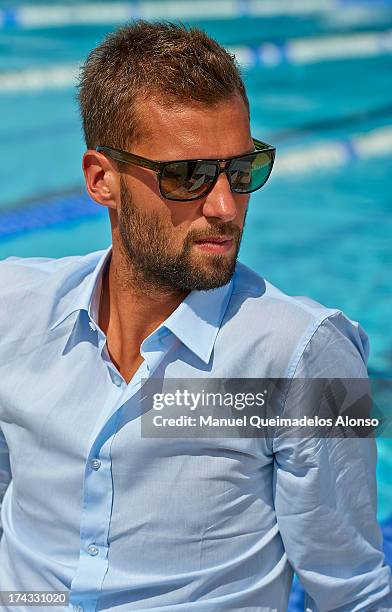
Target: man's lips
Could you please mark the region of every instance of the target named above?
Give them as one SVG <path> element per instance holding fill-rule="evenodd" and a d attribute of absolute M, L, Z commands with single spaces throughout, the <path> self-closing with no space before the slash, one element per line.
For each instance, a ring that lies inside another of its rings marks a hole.
<path fill-rule="evenodd" d="M 221 243 L 229 241 L 233 239 L 233 236 L 218 236 L 216 237 L 208 237 L 200 239 L 195 241 L 197 243 Z"/>
<path fill-rule="evenodd" d="M 200 250 L 206 252 L 218 254 L 222 254 L 231 251 L 234 243 L 234 238 L 229 236 L 211 236 L 195 241 L 195 246 Z"/>

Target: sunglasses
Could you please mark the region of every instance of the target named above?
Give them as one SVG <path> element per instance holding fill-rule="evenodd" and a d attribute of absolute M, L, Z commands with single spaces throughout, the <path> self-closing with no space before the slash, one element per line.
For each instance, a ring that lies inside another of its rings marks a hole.
<path fill-rule="evenodd" d="M 273 167 L 276 150 L 273 146 L 253 138 L 255 151 L 250 153 L 225 159 L 201 159 L 164 161 L 160 162 L 147 159 L 131 153 L 107 146 L 97 146 L 96 151 L 104 153 L 113 159 L 120 162 L 150 169 L 157 173 L 160 193 L 166 199 L 178 201 L 191 201 L 206 196 L 213 188 L 220 174 L 224 172 L 228 179 L 231 190 L 235 193 L 244 194 L 250 193 L 259 189 L 267 182 Z"/>

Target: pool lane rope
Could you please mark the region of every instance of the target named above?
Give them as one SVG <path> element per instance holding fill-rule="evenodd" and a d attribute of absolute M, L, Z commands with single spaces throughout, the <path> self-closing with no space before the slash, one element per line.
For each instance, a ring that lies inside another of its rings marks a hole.
<path fill-rule="evenodd" d="M 391 6 L 391 0 L 216 0 L 212 2 L 208 0 L 187 1 L 181 0 L 135 0 L 131 2 L 83 2 L 72 4 L 55 4 L 30 5 L 26 3 L 11 7 L 0 9 L 0 28 L 32 29 L 46 27 L 58 27 L 78 25 L 107 25 L 125 22 L 133 18 L 156 19 L 193 20 L 236 19 L 242 17 L 260 17 L 269 18 L 273 17 L 339 13 L 370 15 L 376 11 L 388 10 Z"/>
<path fill-rule="evenodd" d="M 273 68 L 281 64 L 295 65 L 300 66 L 329 61 L 336 61 L 376 57 L 392 54 L 392 29 L 380 32 L 366 32 L 351 34 L 301 38 L 288 40 L 281 44 L 266 42 L 258 46 L 245 46 L 227 47 L 228 51 L 234 54 L 239 63 L 246 69 L 259 68 Z M 75 87 L 80 66 L 76 63 L 39 67 L 34 67 L 21 70 L 0 73 L 0 95 L 21 92 L 32 92 L 46 90 L 66 89 Z"/>

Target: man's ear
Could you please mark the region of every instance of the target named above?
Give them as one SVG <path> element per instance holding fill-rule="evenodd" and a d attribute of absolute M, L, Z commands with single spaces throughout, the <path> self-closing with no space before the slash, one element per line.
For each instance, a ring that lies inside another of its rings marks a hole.
<path fill-rule="evenodd" d="M 117 210 L 118 204 L 120 200 L 120 185 L 119 176 L 114 167 L 113 163 L 102 153 L 89 149 L 83 154 L 82 167 L 85 179 L 86 187 L 89 196 L 96 202 L 111 209 Z"/>

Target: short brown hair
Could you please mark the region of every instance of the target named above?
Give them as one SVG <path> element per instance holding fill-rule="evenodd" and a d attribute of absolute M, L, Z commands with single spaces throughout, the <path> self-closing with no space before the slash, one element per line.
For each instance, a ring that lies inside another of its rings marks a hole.
<path fill-rule="evenodd" d="M 244 85 L 234 55 L 229 54 L 224 48 L 200 29 L 169 22 L 150 22 L 138 20 L 117 29 L 106 37 L 101 44 L 91 51 L 81 69 L 79 84 L 78 98 L 87 148 L 95 148 L 98 144 L 120 148 L 125 148 L 140 138 L 137 113 L 138 109 L 137 102 L 152 96 L 165 105 L 170 106 L 198 103 L 213 105 L 223 101 L 238 93 L 242 96 L 249 115 L 249 104 Z"/>

